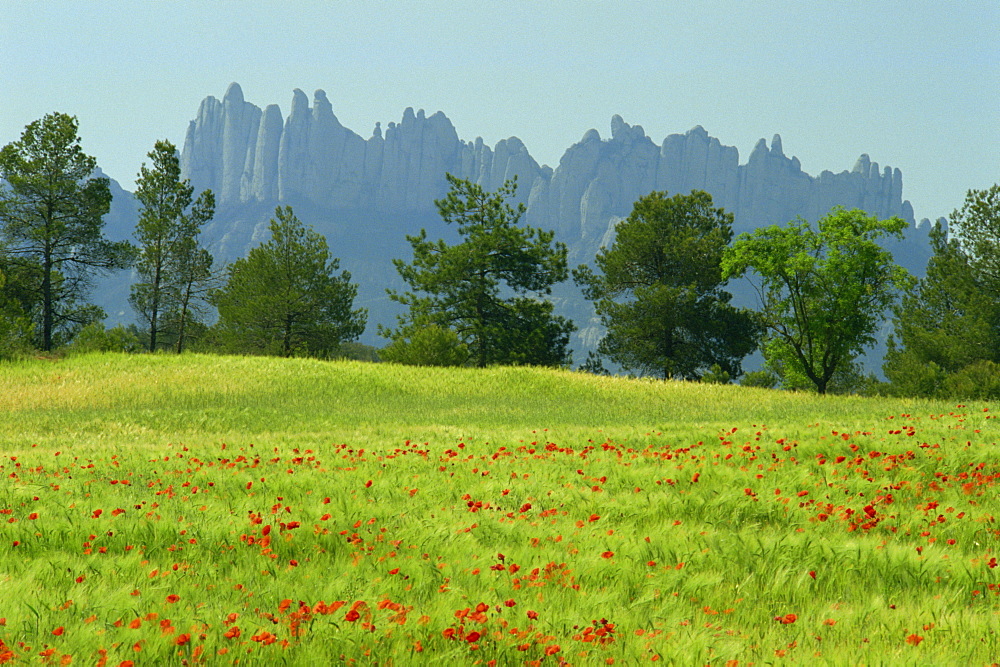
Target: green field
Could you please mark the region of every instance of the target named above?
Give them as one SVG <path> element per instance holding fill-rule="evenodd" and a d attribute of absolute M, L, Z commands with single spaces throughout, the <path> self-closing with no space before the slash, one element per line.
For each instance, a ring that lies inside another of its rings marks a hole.
<path fill-rule="evenodd" d="M 726 386 L 625 379 L 529 368 L 431 369 L 360 363 L 237 357 L 91 355 L 0 364 L 0 662 L 66 664 L 449 664 L 453 665 L 594 664 L 990 664 L 999 657 L 1000 569 L 997 424 L 990 406 L 801 394 Z"/>

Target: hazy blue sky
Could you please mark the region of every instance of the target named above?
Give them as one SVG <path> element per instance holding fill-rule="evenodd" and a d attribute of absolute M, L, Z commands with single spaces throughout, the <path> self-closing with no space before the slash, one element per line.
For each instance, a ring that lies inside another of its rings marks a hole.
<path fill-rule="evenodd" d="M 341 122 L 367 139 L 376 121 L 399 121 L 406 106 L 446 113 L 464 140 L 480 136 L 491 145 L 508 136 L 519 136 L 538 161 L 556 167 L 563 151 L 592 127 L 607 137 L 613 113 L 642 126 L 655 143 L 699 124 L 725 144 L 738 147 L 743 164 L 757 140 L 780 133 L 785 154 L 798 156 L 806 172 L 849 170 L 863 151 L 880 164 L 902 169 L 905 198 L 912 201 L 917 218 L 947 215 L 962 202 L 966 190 L 1000 182 L 1000 1 L 821 1 L 809 0 L 597 2 L 230 2 L 36 1 L 0 0 L 0 145 L 18 138 L 25 125 L 50 111 L 78 115 L 84 149 L 128 189 L 155 140 L 167 137 L 179 146 L 201 100 L 209 94 L 221 98 L 230 82 L 240 82 L 247 100 L 261 106 L 276 102 L 287 115 L 293 89 L 325 89 Z"/>

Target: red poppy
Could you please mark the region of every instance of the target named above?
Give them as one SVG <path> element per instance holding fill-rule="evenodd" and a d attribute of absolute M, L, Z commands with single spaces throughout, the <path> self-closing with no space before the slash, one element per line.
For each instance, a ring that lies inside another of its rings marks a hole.
<path fill-rule="evenodd" d="M 906 643 L 916 647 L 925 638 L 916 634 L 910 634 L 906 639 Z"/>
<path fill-rule="evenodd" d="M 52 634 L 56 636 L 60 636 L 64 634 L 64 626 L 60 626 L 52 630 Z"/>
<path fill-rule="evenodd" d="M 179 601 L 180 600 L 180 596 L 175 594 L 169 594 L 166 598 L 166 602 L 171 603 L 175 603 Z"/>

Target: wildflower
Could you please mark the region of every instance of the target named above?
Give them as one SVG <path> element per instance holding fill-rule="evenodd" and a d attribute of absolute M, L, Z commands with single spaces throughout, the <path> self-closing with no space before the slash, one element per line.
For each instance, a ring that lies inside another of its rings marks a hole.
<path fill-rule="evenodd" d="M 166 602 L 169 603 L 175 603 L 179 601 L 180 600 L 180 596 L 175 594 L 169 594 L 166 598 Z"/>
<path fill-rule="evenodd" d="M 64 634 L 64 626 L 60 626 L 52 630 L 52 634 L 56 636 L 60 636 Z"/>
<path fill-rule="evenodd" d="M 606 552 L 602 552 L 601 557 L 607 559 L 613 558 L 615 552 L 611 551 L 604 551 Z"/>
<path fill-rule="evenodd" d="M 918 646 L 921 641 L 925 638 L 914 633 L 909 635 L 906 639 L 906 643 L 914 646 Z"/>

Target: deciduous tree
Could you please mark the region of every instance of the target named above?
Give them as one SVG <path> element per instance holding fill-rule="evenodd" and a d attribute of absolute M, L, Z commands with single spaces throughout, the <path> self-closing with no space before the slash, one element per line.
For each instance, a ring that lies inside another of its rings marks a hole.
<path fill-rule="evenodd" d="M 767 330 L 763 348 L 768 367 L 782 378 L 784 383 L 793 385 L 806 379 L 821 394 L 825 393 L 838 372 L 843 373 L 862 350 L 873 343 L 885 311 L 912 282 L 912 277 L 894 262 L 891 254 L 876 242 L 885 235 L 901 238 L 907 223 L 899 217 L 881 221 L 859 210 L 846 211 L 838 206 L 815 224 L 799 219 L 783 227 L 772 225 L 740 236 L 724 254 L 722 262 L 723 276 L 730 278 L 748 274 L 760 298 L 760 317 Z"/>

